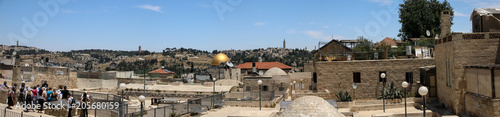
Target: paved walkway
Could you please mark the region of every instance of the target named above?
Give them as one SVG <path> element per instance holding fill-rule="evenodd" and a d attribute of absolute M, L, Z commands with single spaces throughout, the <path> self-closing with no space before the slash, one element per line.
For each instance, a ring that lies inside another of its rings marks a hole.
<path fill-rule="evenodd" d="M 224 107 L 218 110 L 213 110 L 202 114 L 201 117 L 225 117 L 229 116 L 250 117 L 269 117 L 277 112 L 279 112 L 279 104 L 274 108 L 262 108 L 262 110 L 259 110 L 259 107 L 232 107 L 230 106 Z"/>

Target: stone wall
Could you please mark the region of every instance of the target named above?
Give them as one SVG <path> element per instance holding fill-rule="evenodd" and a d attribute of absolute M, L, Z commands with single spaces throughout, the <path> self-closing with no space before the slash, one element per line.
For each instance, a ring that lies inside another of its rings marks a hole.
<path fill-rule="evenodd" d="M 465 96 L 465 102 L 466 114 L 469 115 L 476 117 L 496 117 L 500 116 L 500 99 L 491 99 L 484 97 L 472 94 L 473 93 L 466 93 Z"/>
<path fill-rule="evenodd" d="M 497 58 L 499 40 L 497 36 L 495 39 L 490 39 L 490 33 L 469 33 L 465 34 L 461 33 L 454 33 L 436 41 L 435 50 L 436 60 L 436 68 L 437 88 L 437 92 L 439 100 L 442 103 L 448 108 L 450 108 L 456 115 L 464 111 L 466 105 L 464 104 L 465 100 L 465 95 L 467 86 L 467 82 L 465 78 L 465 66 L 487 66 L 494 65 Z M 446 74 L 447 74 L 446 67 L 447 61 L 451 64 L 450 68 L 451 76 L 450 74 L 451 80 L 448 80 Z M 452 85 L 448 85 L 447 81 L 451 81 L 450 84 Z"/>
<path fill-rule="evenodd" d="M 352 61 L 344 61 L 324 62 L 320 62 L 316 63 L 317 69 L 318 79 L 317 87 L 319 92 L 324 92 L 327 90 L 332 93 L 336 93 L 339 91 L 347 91 L 351 94 L 353 94 L 353 90 L 352 86 L 353 82 L 353 72 L 360 72 L 361 79 L 361 83 L 357 83 L 357 88 L 355 92 L 355 96 L 357 99 L 370 98 L 376 98 L 381 92 L 382 84 L 379 80 L 379 72 L 385 71 L 387 75 L 387 80 L 386 85 L 391 82 L 394 82 L 397 88 L 401 89 L 401 83 L 405 80 L 406 72 L 412 72 L 413 76 L 413 83 L 410 83 L 409 95 L 417 91 L 419 80 L 420 82 L 420 72 L 419 67 L 434 65 L 435 63 L 434 59 L 396 59 L 394 60 L 374 60 Z M 333 97 L 329 99 L 336 98 L 337 97 Z"/>
<path fill-rule="evenodd" d="M 229 106 L 234 106 L 251 107 L 259 107 L 259 102 L 258 100 L 254 101 L 229 101 L 225 100 L 224 103 Z M 266 101 L 262 100 L 261 103 L 262 108 L 270 108 L 273 103 L 270 101 Z"/>
<path fill-rule="evenodd" d="M 37 73 L 35 77 L 35 80 L 31 86 L 30 84 L 30 87 L 33 87 L 33 85 L 42 84 L 43 84 L 43 81 L 47 81 L 49 87 L 56 87 L 56 89 L 59 85 L 66 86 L 69 88 L 67 89 L 72 89 L 77 88 L 77 81 L 76 72 L 70 72 L 70 74 L 68 75 L 58 75 L 41 73 Z"/>
<path fill-rule="evenodd" d="M 79 89 L 98 88 L 117 88 L 118 84 L 118 80 L 114 79 L 110 79 L 108 80 L 104 79 L 100 79 L 82 78 L 77 78 L 77 80 L 78 84 L 77 84 Z"/>

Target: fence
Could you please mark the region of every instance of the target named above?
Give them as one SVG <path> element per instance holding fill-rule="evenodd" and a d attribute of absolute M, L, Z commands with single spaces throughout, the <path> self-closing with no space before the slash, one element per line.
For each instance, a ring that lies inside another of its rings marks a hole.
<path fill-rule="evenodd" d="M 105 105 L 102 103 L 106 103 L 105 107 L 90 109 L 89 109 L 87 114 L 97 116 L 95 115 L 104 116 L 119 116 L 121 112 L 122 113 L 124 112 L 122 108 L 127 107 L 129 106 L 125 103 L 122 103 L 122 98 L 120 95 L 116 95 L 104 93 L 88 92 L 88 94 L 92 100 L 93 103 L 97 103 L 97 105 Z M 75 99 L 80 100 L 81 97 L 84 92 L 82 91 L 70 91 L 71 94 Z M 117 107 L 119 108 L 113 107 L 115 103 L 120 105 Z"/>
<path fill-rule="evenodd" d="M 23 112 L 20 113 L 11 111 L 4 108 L 0 108 L 0 117 L 36 117 L 38 116 L 28 115 Z M 43 117 L 42 115 L 39 117 Z"/>
<path fill-rule="evenodd" d="M 177 115 L 181 115 L 189 113 L 196 113 L 203 112 L 204 109 L 208 109 L 211 107 L 224 105 L 222 101 L 223 101 L 223 94 L 218 94 L 216 95 L 212 95 L 201 98 L 196 98 L 190 99 L 189 98 L 187 102 L 178 103 L 160 107 L 147 110 L 143 110 L 142 113 L 144 117 L 164 117 L 169 116 L 173 114 Z M 141 111 L 136 111 L 138 112 L 134 112 L 125 114 L 125 117 L 136 117 L 141 115 Z"/>

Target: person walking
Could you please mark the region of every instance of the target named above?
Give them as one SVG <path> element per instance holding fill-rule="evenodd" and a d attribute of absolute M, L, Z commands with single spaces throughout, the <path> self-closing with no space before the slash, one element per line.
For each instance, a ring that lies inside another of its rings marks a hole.
<path fill-rule="evenodd" d="M 18 102 L 20 103 L 24 103 L 25 101 L 25 97 L 24 99 L 25 95 L 26 91 L 25 92 L 26 88 L 25 81 L 22 81 L 20 88 L 19 86 L 19 91 Z"/>
<path fill-rule="evenodd" d="M 81 97 L 80 100 L 80 102 L 87 104 L 87 102 L 90 102 L 91 100 L 89 94 L 88 96 L 88 92 L 84 92 Z M 84 117 L 88 117 L 88 105 L 87 107 L 83 107 L 82 112 L 82 113 Z"/>
<path fill-rule="evenodd" d="M 38 93 L 37 88 L 35 85 L 32 90 L 32 94 L 33 94 L 32 96 L 32 100 L 34 105 L 38 104 L 37 101 L 38 100 L 37 97 Z"/>
<path fill-rule="evenodd" d="M 42 83 L 42 87 L 48 88 L 48 86 L 47 81 L 44 81 L 43 85 Z"/>
<path fill-rule="evenodd" d="M 49 94 L 50 101 L 57 101 L 58 94 L 55 89 L 55 86 L 52 90 L 50 96 Z"/>
<path fill-rule="evenodd" d="M 52 92 L 52 88 L 49 88 L 47 91 L 47 102 L 53 101 L 51 99 L 53 91 Z"/>
<path fill-rule="evenodd" d="M 62 95 L 63 95 L 62 98 L 63 99 L 67 99 L 68 97 L 67 96 L 69 95 L 69 91 L 68 91 L 66 86 L 64 86 L 64 90 L 61 91 Z"/>
<path fill-rule="evenodd" d="M 73 117 L 71 115 L 72 113 L 73 105 L 75 102 L 75 101 L 72 96 L 68 93 L 69 94 L 65 96 L 68 98 L 63 100 L 66 100 L 69 105 L 68 106 L 68 117 Z"/>
<path fill-rule="evenodd" d="M 43 109 L 43 105 L 47 96 L 46 93 L 45 88 L 44 88 L 40 89 L 40 91 L 38 93 L 38 97 L 37 95 L 38 99 L 38 103 L 40 106 L 39 111 L 38 109 L 38 113 L 42 113 Z"/>
<path fill-rule="evenodd" d="M 15 88 L 13 86 L 12 89 L 8 91 L 8 96 L 7 94 L 8 98 L 7 96 L 8 104 L 9 105 L 5 108 L 9 109 L 12 109 L 11 106 L 14 106 L 15 99 L 15 95 L 14 92 Z"/>
<path fill-rule="evenodd" d="M 24 103 L 26 107 L 26 111 L 24 112 L 29 112 L 30 108 L 31 109 L 33 109 L 34 113 L 35 112 L 32 105 L 33 105 L 33 101 L 32 97 L 33 99 L 33 94 L 31 90 L 30 89 L 27 89 L 25 93 L 25 101 Z M 27 87 L 29 88 L 29 86 Z"/>
<path fill-rule="evenodd" d="M 4 83 L 0 85 L 0 90 L 5 90 L 6 89 L 10 90 L 8 86 L 6 81 L 4 81 Z"/>

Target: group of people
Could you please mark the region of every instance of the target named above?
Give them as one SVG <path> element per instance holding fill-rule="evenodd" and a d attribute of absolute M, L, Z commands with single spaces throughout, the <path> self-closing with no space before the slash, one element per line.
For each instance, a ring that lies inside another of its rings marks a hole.
<path fill-rule="evenodd" d="M 21 104 L 24 104 L 28 106 L 36 104 L 42 105 L 46 102 L 56 101 L 60 100 L 64 100 L 66 102 L 70 105 L 75 105 L 75 99 L 71 95 L 66 86 L 59 86 L 59 88 L 54 87 L 52 88 L 48 85 L 46 80 L 41 86 L 37 85 L 33 87 L 27 86 L 23 80 L 20 85 L 18 89 L 16 83 L 11 87 L 7 86 L 7 81 L 0 85 L 0 90 L 8 90 L 7 101 L 8 106 L 6 108 L 11 110 L 13 105 L 17 102 Z M 91 101 L 89 96 L 86 91 L 81 97 L 80 101 L 85 103 Z M 71 112 L 74 107 L 68 106 L 69 110 L 68 117 L 71 116 Z M 88 111 L 84 107 L 82 115 L 83 113 L 86 117 L 88 115 Z M 31 110 L 35 111 L 35 108 L 26 108 L 25 112 L 29 112 Z M 42 113 L 43 107 L 37 109 L 37 113 Z"/>

